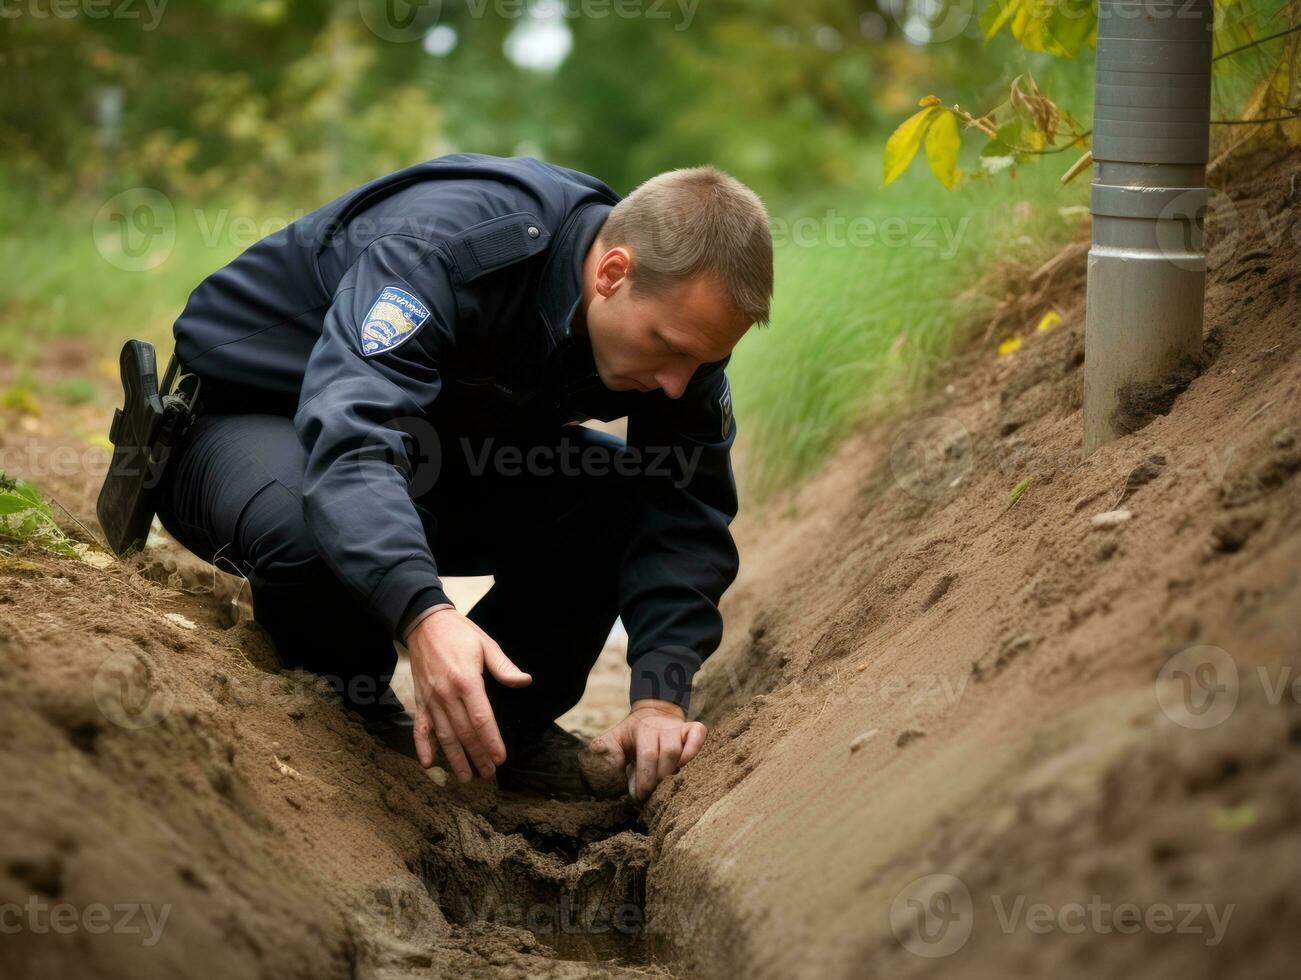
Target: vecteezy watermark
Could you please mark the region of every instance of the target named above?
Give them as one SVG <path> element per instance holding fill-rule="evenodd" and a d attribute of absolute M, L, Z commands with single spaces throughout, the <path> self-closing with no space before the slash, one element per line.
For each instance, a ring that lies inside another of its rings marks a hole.
<path fill-rule="evenodd" d="M 585 900 L 577 892 L 563 891 L 552 900 L 528 902 L 499 901 L 496 895 L 488 894 L 476 902 L 467 895 L 445 896 L 440 903 L 449 917 L 460 924 L 476 928 L 494 926 L 526 929 L 544 940 L 572 937 L 588 938 L 601 936 L 628 939 L 656 936 L 681 944 L 689 944 L 693 939 L 707 906 L 699 902 L 689 908 L 678 904 L 646 905 L 631 901 Z"/>
<path fill-rule="evenodd" d="M 118 20 L 141 20 L 143 31 L 152 31 L 158 27 L 169 0 L 0 0 L 0 20 L 27 17 L 35 20 L 58 19 L 66 20 L 81 17 L 93 20 L 113 19 Z"/>
<path fill-rule="evenodd" d="M 770 228 L 774 247 L 793 246 L 799 248 L 866 248 L 879 247 L 893 249 L 908 248 L 933 251 L 943 260 L 951 259 L 957 255 L 970 223 L 971 217 L 964 215 L 955 224 L 946 216 L 900 215 L 877 218 L 842 214 L 833 209 L 827 209 L 821 216 L 770 217 Z"/>
<path fill-rule="evenodd" d="M 96 214 L 92 224 L 93 241 L 100 256 L 120 270 L 135 272 L 152 270 L 167 260 L 175 247 L 177 231 L 175 207 L 165 195 L 152 188 L 139 187 L 124 191 L 107 200 Z"/>
<path fill-rule="evenodd" d="M 118 652 L 109 656 L 101 663 L 92 680 L 92 695 L 103 716 L 112 723 L 127 729 L 138 730 L 156 725 L 171 709 L 175 701 L 175 693 L 165 684 L 142 658 L 130 652 Z"/>
<path fill-rule="evenodd" d="M 670 483 L 679 490 L 692 484 L 705 451 L 701 445 L 618 445 L 565 435 L 553 442 L 522 444 L 493 436 L 473 437 L 459 435 L 443 440 L 434 425 L 422 416 L 405 416 L 373 428 L 347 464 L 377 493 L 390 492 L 395 467 L 407 478 L 406 493 L 415 498 L 431 492 L 448 471 L 472 480 L 499 478 L 514 480 L 534 478 L 642 478 Z M 472 387 L 496 389 L 506 399 L 514 394 L 501 383 L 486 378 L 464 383 L 449 375 L 447 385 L 468 384 Z"/>
<path fill-rule="evenodd" d="M 23 904 L 11 902 L 0 904 L 0 934 L 13 935 L 24 932 L 39 934 L 55 933 L 65 935 L 81 932 L 92 934 L 139 935 L 143 946 L 152 947 L 158 943 L 173 907 L 169 902 L 156 906 L 150 903 L 91 903 L 81 906 L 66 902 L 52 904 L 37 896 L 32 896 Z"/>
<path fill-rule="evenodd" d="M 1219 946 L 1236 905 L 1231 902 L 1220 908 L 1211 903 L 1111 902 L 1098 895 L 1090 896 L 1087 902 L 1068 902 L 1054 905 L 1048 902 L 1028 902 L 1025 895 L 1017 895 L 1008 900 L 1005 896 L 991 895 L 991 901 L 1001 932 L 1009 935 L 1021 929 L 1036 935 L 1044 935 L 1055 932 L 1074 935 L 1090 932 L 1103 935 L 1112 933 L 1131 934 L 1146 931 L 1156 934 L 1174 934 L 1203 936 L 1205 947 Z"/>
<path fill-rule="evenodd" d="M 931 416 L 908 421 L 900 427 L 892 444 L 890 454 L 890 466 L 897 485 L 911 496 L 930 502 L 939 502 L 953 495 L 973 468 L 974 457 L 972 439 L 966 427 L 956 419 L 945 416 Z"/>
<path fill-rule="evenodd" d="M 0 473 L 23 474 L 25 478 L 38 483 L 51 477 L 65 479 L 88 475 L 103 476 L 113 455 L 107 449 L 96 446 L 87 446 L 31 444 L 18 444 L 0 448 Z"/>
<path fill-rule="evenodd" d="M 1155 696 L 1162 713 L 1176 724 L 1189 729 L 1209 729 L 1226 721 L 1237 707 L 1244 678 L 1234 658 L 1224 649 L 1210 645 L 1196 645 L 1180 651 L 1169 658 L 1159 672 L 1155 686 Z M 1245 675 L 1259 683 L 1267 703 L 1276 707 L 1286 698 L 1301 704 L 1301 674 L 1295 674 L 1292 664 L 1284 664 L 1274 670 L 1258 665 L 1254 672 Z"/>
<path fill-rule="evenodd" d="M 1024 931 L 1034 935 L 1063 934 L 1133 934 L 1143 932 L 1197 936 L 1207 948 L 1221 944 L 1236 906 L 1232 904 L 1113 901 L 1095 894 L 1082 901 L 1057 902 L 1030 901 L 1026 895 L 990 894 L 989 899 L 993 925 L 1005 936 Z M 944 958 L 963 948 L 976 929 L 977 907 L 966 884 L 954 875 L 939 873 L 913 879 L 894 897 L 889 914 L 890 929 L 898 942 L 908 951 L 926 958 Z"/>
<path fill-rule="evenodd" d="M 557 445 L 534 445 L 526 448 L 511 444 L 498 445 L 492 436 L 477 442 L 465 438 L 458 439 L 470 476 L 478 477 L 488 473 L 510 478 L 525 475 L 541 477 L 559 476 L 568 477 L 613 475 L 623 477 L 643 476 L 671 480 L 674 487 L 680 490 L 691 483 L 703 452 L 703 446 L 693 446 L 689 452 L 685 446 L 624 446 L 614 450 L 598 445 L 581 446 L 575 441 L 563 440 Z"/>
<path fill-rule="evenodd" d="M 956 0 L 949 2 L 942 0 L 887 0 L 882 6 L 899 27 L 907 39 L 915 44 L 942 43 L 962 35 L 976 21 L 978 14 L 976 0 Z"/>
<path fill-rule="evenodd" d="M 912 881 L 896 895 L 889 912 L 891 932 L 904 948 L 917 955 L 928 958 L 938 958 L 950 955 L 965 945 L 971 934 L 974 918 L 972 897 L 965 883 L 953 875 L 940 873 L 923 876 Z"/>
<path fill-rule="evenodd" d="M 701 0 L 358 0 L 358 11 L 365 26 L 380 39 L 396 43 L 409 43 L 420 39 L 441 22 L 477 21 L 489 16 L 506 21 L 528 19 L 542 22 L 561 20 L 618 18 L 627 20 L 672 21 L 675 32 L 688 29 L 694 20 Z"/>

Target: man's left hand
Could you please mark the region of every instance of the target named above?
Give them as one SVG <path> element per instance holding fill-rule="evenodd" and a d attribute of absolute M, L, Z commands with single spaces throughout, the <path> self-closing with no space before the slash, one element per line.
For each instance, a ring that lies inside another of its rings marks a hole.
<path fill-rule="evenodd" d="M 634 702 L 628 716 L 612 729 L 591 742 L 588 750 L 607 757 L 611 765 L 621 769 L 631 762 L 634 766 L 634 797 L 640 801 L 646 800 L 661 781 L 674 774 L 698 753 L 706 737 L 707 729 L 701 722 L 686 722 L 684 710 L 673 702 L 647 699 Z"/>

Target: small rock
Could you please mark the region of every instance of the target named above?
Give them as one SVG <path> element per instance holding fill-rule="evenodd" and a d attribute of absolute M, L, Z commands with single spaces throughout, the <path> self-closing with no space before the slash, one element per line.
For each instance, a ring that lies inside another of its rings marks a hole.
<path fill-rule="evenodd" d="M 1093 528 L 1108 529 L 1117 527 L 1129 521 L 1133 515 L 1128 508 L 1099 513 L 1093 516 L 1090 522 Z"/>
<path fill-rule="evenodd" d="M 866 743 L 878 733 L 879 729 L 872 729 L 857 736 L 850 742 L 849 749 L 851 754 L 855 753 L 861 749 Z"/>
<path fill-rule="evenodd" d="M 180 614 L 176 613 L 164 613 L 163 618 L 175 625 L 186 630 L 193 630 L 197 629 L 197 624 Z"/>
<path fill-rule="evenodd" d="M 906 730 L 899 735 L 896 741 L 896 745 L 901 748 L 906 746 L 917 739 L 924 737 L 925 733 L 917 730 Z"/>

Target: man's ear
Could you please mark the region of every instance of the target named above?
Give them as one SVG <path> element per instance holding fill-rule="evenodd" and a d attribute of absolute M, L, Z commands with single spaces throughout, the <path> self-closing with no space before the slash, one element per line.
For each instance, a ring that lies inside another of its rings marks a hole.
<path fill-rule="evenodd" d="M 609 298 L 618 287 L 627 280 L 631 266 L 631 251 L 623 246 L 617 246 L 606 251 L 598 261 L 596 272 L 596 290 L 603 298 Z"/>

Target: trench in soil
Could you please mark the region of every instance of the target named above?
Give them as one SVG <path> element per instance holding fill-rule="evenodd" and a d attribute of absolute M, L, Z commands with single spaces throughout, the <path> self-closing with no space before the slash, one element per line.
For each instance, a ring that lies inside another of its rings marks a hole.
<path fill-rule="evenodd" d="M 565 802 L 504 794 L 484 816 L 488 826 L 459 821 L 455 833 L 431 842 L 411 869 L 450 922 L 470 929 L 504 926 L 527 929 L 561 959 L 636 964 L 649 960 L 646 936 L 646 882 L 651 850 L 631 801 Z"/>
<path fill-rule="evenodd" d="M 523 794 L 501 793 L 492 803 L 456 814 L 456 831 L 432 838 L 409 867 L 450 923 L 473 930 L 504 926 L 525 929 L 563 960 L 640 965 L 652 962 L 653 954 L 647 920 L 646 895 L 651 846 L 638 812 L 630 799 L 576 801 L 550 800 Z M 248 593 L 235 577 L 213 574 L 212 568 L 190 556 L 163 553 L 141 568 L 142 577 L 200 598 L 211 609 L 219 629 L 240 631 L 244 650 L 250 661 L 265 669 L 277 670 L 280 662 L 252 622 Z"/>

